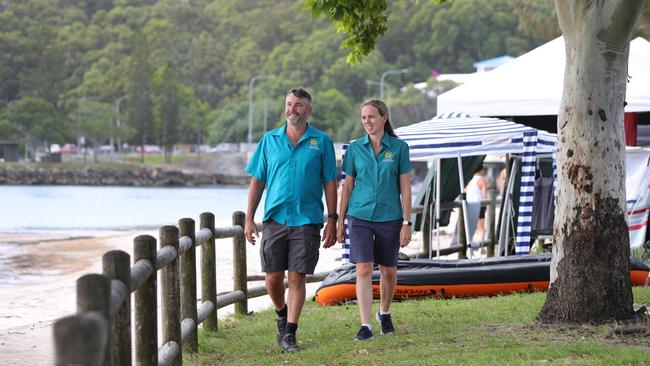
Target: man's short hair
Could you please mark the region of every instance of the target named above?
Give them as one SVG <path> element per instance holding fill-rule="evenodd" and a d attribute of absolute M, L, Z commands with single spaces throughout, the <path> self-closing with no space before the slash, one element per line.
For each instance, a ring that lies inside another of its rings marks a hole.
<path fill-rule="evenodd" d="M 290 90 L 288 94 L 292 94 L 296 97 L 304 99 L 306 99 L 309 106 L 311 106 L 312 101 L 312 97 L 311 96 L 305 89 L 301 88 L 294 88 Z"/>

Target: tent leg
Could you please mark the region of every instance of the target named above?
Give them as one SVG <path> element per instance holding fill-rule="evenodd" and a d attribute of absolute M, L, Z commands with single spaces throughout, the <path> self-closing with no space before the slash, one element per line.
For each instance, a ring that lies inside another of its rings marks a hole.
<path fill-rule="evenodd" d="M 422 249 L 423 253 L 428 253 L 427 256 L 431 260 L 431 221 L 432 219 L 430 207 L 430 188 L 427 188 L 424 199 L 422 219 L 421 220 L 420 230 L 422 234 Z M 419 251 L 416 256 L 416 258 L 419 258 Z"/>
<path fill-rule="evenodd" d="M 510 223 L 512 216 L 512 192 L 514 185 L 515 176 L 518 169 L 518 160 L 514 158 L 509 174 L 505 197 L 501 210 L 501 222 L 499 240 L 499 256 L 504 252 L 504 256 L 508 256 L 508 247 Z"/>
<path fill-rule="evenodd" d="M 440 214 L 441 216 L 440 207 L 440 194 L 441 196 L 440 187 L 441 179 L 440 175 L 441 169 L 441 160 L 439 157 L 436 161 L 436 174 L 435 197 L 435 225 L 436 233 L 437 241 L 436 239 L 437 244 L 436 249 L 436 258 L 439 259 L 440 257 Z"/>
<path fill-rule="evenodd" d="M 463 218 L 463 227 L 459 227 L 459 230 L 464 230 L 465 236 L 466 241 L 460 243 L 464 246 L 465 253 L 467 250 L 468 243 L 471 239 L 469 231 L 468 223 L 467 210 L 467 204 L 464 183 L 462 159 L 459 150 L 457 153 L 458 169 L 459 179 L 459 183 L 461 195 L 461 214 Z M 462 240 L 462 235 L 459 235 L 459 240 Z M 470 259 L 472 256 L 472 252 L 470 248 Z"/>

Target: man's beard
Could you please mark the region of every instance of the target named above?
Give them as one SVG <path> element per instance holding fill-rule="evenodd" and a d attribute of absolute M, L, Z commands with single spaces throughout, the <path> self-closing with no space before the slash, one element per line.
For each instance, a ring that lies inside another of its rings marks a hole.
<path fill-rule="evenodd" d="M 305 114 L 301 114 L 303 115 L 299 115 L 297 118 L 293 119 L 293 120 L 287 117 L 285 117 L 286 122 L 292 125 L 298 125 L 307 120 L 305 119 L 307 119 Z"/>

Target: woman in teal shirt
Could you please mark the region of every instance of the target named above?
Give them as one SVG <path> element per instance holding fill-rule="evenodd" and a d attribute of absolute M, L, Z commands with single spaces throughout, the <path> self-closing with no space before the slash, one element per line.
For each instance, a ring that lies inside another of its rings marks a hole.
<path fill-rule="evenodd" d="M 380 283 L 380 308 L 376 315 L 383 335 L 395 331 L 390 314 L 390 307 L 394 292 L 397 278 L 396 267 L 399 248 L 407 245 L 411 239 L 411 194 L 410 175 L 411 167 L 407 144 L 396 136 L 390 124 L 387 105 L 382 101 L 373 99 L 363 103 L 361 107 L 362 123 L 367 135 L 351 143 L 348 148 L 343 161 L 343 172 L 347 175 L 342 189 L 337 238 L 342 244 L 345 238 L 344 219 L 347 215 L 350 241 L 350 261 L 356 265 L 356 290 L 360 313 L 361 327 L 354 340 L 365 340 L 373 337 L 370 321 L 372 312 L 372 278 L 373 262 L 379 264 L 381 276 Z"/>

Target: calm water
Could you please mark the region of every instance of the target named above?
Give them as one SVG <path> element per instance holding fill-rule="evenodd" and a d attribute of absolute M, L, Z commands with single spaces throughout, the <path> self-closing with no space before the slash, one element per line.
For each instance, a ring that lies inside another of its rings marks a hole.
<path fill-rule="evenodd" d="M 217 223 L 231 220 L 232 212 L 239 210 L 246 211 L 247 188 L 163 188 L 119 187 L 61 186 L 0 186 L 0 232 L 60 232 L 72 236 L 107 231 L 157 228 L 163 225 L 176 225 L 179 218 L 190 217 L 198 222 L 200 213 L 205 212 L 214 212 Z M 258 213 L 263 210 L 260 206 Z"/>

